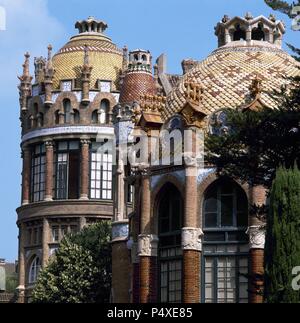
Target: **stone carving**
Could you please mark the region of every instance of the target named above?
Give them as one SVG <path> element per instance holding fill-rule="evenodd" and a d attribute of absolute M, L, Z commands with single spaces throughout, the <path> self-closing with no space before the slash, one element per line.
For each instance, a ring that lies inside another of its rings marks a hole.
<path fill-rule="evenodd" d="M 189 250 L 202 251 L 202 241 L 203 233 L 201 229 L 199 228 L 195 228 L 185 227 L 187 228 L 182 228 L 182 249 L 185 250 Z"/>
<path fill-rule="evenodd" d="M 124 240 L 128 238 L 129 232 L 129 226 L 127 222 L 125 223 L 121 223 L 113 224 L 112 227 L 112 240 Z"/>
<path fill-rule="evenodd" d="M 246 233 L 249 235 L 249 248 L 252 249 L 264 249 L 265 245 L 265 227 L 262 225 L 258 225 L 256 226 L 250 226 L 247 231 Z"/>
<path fill-rule="evenodd" d="M 138 256 L 140 256 L 157 257 L 158 253 L 158 244 L 159 240 L 157 236 L 155 235 L 149 235 L 143 234 L 139 236 L 138 249 Z"/>

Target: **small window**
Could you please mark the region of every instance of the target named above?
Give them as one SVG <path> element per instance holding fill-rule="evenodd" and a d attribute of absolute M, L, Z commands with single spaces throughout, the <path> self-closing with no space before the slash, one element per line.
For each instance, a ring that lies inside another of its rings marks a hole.
<path fill-rule="evenodd" d="M 236 29 L 233 35 L 233 40 L 236 41 L 240 41 L 241 39 L 246 40 L 246 32 L 242 29 L 241 28 L 239 24 L 238 26 L 237 24 Z"/>
<path fill-rule="evenodd" d="M 258 27 L 253 29 L 252 32 L 252 40 L 263 41 L 265 41 L 265 34 L 263 30 L 263 25 L 261 24 L 259 24 Z"/>
<path fill-rule="evenodd" d="M 58 125 L 59 123 L 59 110 L 55 111 L 55 124 Z"/>
<path fill-rule="evenodd" d="M 52 229 L 52 242 L 55 243 L 59 242 L 59 226 L 53 226 Z"/>
<path fill-rule="evenodd" d="M 108 121 L 108 115 L 110 107 L 110 104 L 108 100 L 105 99 L 101 101 L 100 108 L 100 124 L 106 124 Z"/>
<path fill-rule="evenodd" d="M 74 124 L 79 124 L 80 122 L 80 114 L 79 110 L 75 109 L 73 110 L 74 120 Z"/>
<path fill-rule="evenodd" d="M 94 110 L 96 111 L 93 111 L 92 116 L 92 123 L 94 124 L 98 124 L 98 110 Z"/>
<path fill-rule="evenodd" d="M 38 274 L 40 270 L 41 266 L 40 258 L 39 257 L 35 257 L 32 262 L 30 266 L 29 275 L 29 284 L 34 284 L 37 280 Z"/>
<path fill-rule="evenodd" d="M 64 123 L 67 124 L 71 123 L 71 101 L 69 99 L 65 99 L 63 102 L 64 114 Z"/>

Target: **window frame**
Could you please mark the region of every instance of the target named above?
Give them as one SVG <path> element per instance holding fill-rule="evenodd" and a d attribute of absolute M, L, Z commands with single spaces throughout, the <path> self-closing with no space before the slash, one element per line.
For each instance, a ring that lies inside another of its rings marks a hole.
<path fill-rule="evenodd" d="M 33 203 L 44 201 L 45 196 L 46 192 L 46 149 L 45 144 L 41 143 L 43 144 L 38 144 L 33 147 L 31 158 L 31 174 L 30 193 L 30 198 Z M 42 175 L 44 175 L 44 179 L 42 182 Z M 37 191 L 35 188 L 36 184 L 38 187 Z M 36 176 L 38 177 L 37 181 L 36 183 L 36 179 L 35 175 Z M 39 150 L 38 154 L 37 151 L 37 147 Z M 35 197 L 36 193 L 38 197 L 38 198 Z M 36 165 L 36 161 L 37 159 L 37 163 Z"/>

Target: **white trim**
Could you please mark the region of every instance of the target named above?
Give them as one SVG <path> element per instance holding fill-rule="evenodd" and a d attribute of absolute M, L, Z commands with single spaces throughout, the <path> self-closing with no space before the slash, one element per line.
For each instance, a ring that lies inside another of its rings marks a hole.
<path fill-rule="evenodd" d="M 23 142 L 40 137 L 65 134 L 92 134 L 114 136 L 114 129 L 113 127 L 89 126 L 62 126 L 64 127 L 59 127 L 43 129 L 32 131 L 22 137 L 22 142 Z"/>

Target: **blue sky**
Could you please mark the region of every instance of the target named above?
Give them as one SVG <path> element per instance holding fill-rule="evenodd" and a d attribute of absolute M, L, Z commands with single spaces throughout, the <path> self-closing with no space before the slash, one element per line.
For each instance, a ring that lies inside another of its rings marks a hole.
<path fill-rule="evenodd" d="M 17 85 L 17 76 L 22 72 L 23 54 L 28 50 L 33 57 L 47 54 L 47 46 L 50 42 L 56 51 L 67 42 L 69 38 L 78 32 L 74 29 L 75 22 L 92 15 L 107 22 L 109 26 L 107 33 L 120 48 L 126 45 L 131 49 L 140 48 L 149 49 L 155 58 L 164 52 L 168 57 L 168 70 L 172 73 L 181 73 L 181 61 L 185 58 L 204 59 L 217 45 L 217 41 L 214 35 L 214 27 L 224 14 L 231 16 L 242 15 L 249 11 L 254 15 L 262 14 L 267 16 L 273 11 L 265 5 L 263 0 L 122 0 L 70 0 L 66 1 L 56 0 L 0 0 L 0 5 L 6 9 L 7 19 L 7 31 L 0 31 L 0 107 L 1 111 L 0 128 L 0 256 L 9 260 L 17 259 L 17 246 L 16 209 L 20 203 L 21 172 L 19 107 Z M 291 21 L 285 16 L 276 13 L 281 19 L 285 20 L 287 27 L 286 41 L 300 47 L 299 33 L 291 31 Z"/>

